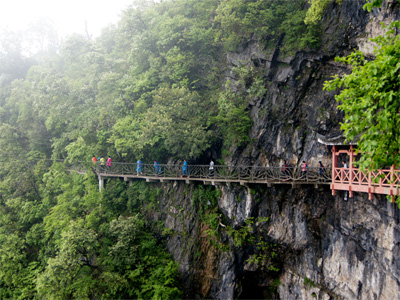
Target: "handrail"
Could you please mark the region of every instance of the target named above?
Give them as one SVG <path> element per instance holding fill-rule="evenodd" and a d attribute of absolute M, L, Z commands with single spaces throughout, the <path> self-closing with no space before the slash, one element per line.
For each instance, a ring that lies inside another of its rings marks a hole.
<path fill-rule="evenodd" d="M 400 185 L 400 170 L 390 169 L 383 169 L 375 171 L 369 172 L 364 172 L 357 168 L 352 168 L 352 175 L 350 178 L 350 172 L 349 168 L 334 168 L 334 178 L 333 182 L 336 183 L 346 184 L 353 185 L 362 185 L 367 186 L 369 185 L 383 187 L 391 187 Z"/>
<path fill-rule="evenodd" d="M 353 197 L 353 192 L 364 192 L 369 194 L 369 199 L 372 199 L 373 194 L 384 194 L 392 196 L 392 201 L 394 201 L 394 196 L 400 195 L 400 170 L 395 170 L 393 166 L 389 169 L 382 169 L 374 171 L 362 171 L 358 168 L 333 168 L 333 178 L 331 187 L 333 196 L 336 190 L 341 190 L 348 191 L 350 197 Z"/>
<path fill-rule="evenodd" d="M 110 167 L 105 163 L 98 162 L 92 165 L 97 174 L 105 177 L 114 175 L 125 176 L 153 177 L 168 178 L 180 178 L 205 179 L 237 181 L 262 182 L 280 182 L 284 183 L 297 182 L 308 182 L 312 183 L 321 182 L 331 182 L 330 172 L 325 167 L 321 173 L 319 167 L 309 167 L 306 172 L 302 172 L 300 167 L 288 167 L 284 169 L 280 167 L 241 166 L 225 166 L 215 165 L 211 171 L 209 165 L 188 165 L 186 173 L 182 170 L 182 165 L 168 164 L 159 164 L 155 166 L 152 164 L 143 164 L 138 168 L 138 163 L 128 163 L 112 162 Z"/>

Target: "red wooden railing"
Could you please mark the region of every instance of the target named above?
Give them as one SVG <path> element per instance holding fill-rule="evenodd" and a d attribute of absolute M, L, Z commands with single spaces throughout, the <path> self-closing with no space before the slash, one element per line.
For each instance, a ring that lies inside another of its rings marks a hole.
<path fill-rule="evenodd" d="M 331 186 L 333 196 L 336 190 L 340 190 L 349 191 L 349 196 L 352 197 L 354 192 L 364 192 L 369 194 L 369 199 L 372 199 L 372 194 L 383 194 L 392 196 L 396 196 L 400 194 L 400 170 L 396 170 L 392 167 L 388 169 L 379 170 L 371 172 L 363 172 L 356 168 L 336 168 L 333 169 L 332 185 Z"/>

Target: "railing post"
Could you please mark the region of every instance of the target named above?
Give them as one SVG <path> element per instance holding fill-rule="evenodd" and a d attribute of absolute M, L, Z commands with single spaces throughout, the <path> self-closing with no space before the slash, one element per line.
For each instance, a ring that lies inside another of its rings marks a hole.
<path fill-rule="evenodd" d="M 350 148 L 349 159 L 349 173 L 350 171 L 349 182 L 350 186 L 352 185 L 353 181 L 353 147 L 351 144 Z"/>
<path fill-rule="evenodd" d="M 392 203 L 395 202 L 394 191 L 394 165 L 392 165 L 390 169 L 390 190 L 389 192 L 391 196 L 391 201 Z"/>
<path fill-rule="evenodd" d="M 352 186 L 353 184 L 353 153 L 354 155 L 353 149 L 353 145 L 350 145 L 349 162 L 349 197 L 352 198 L 353 196 Z"/>
<path fill-rule="evenodd" d="M 331 188 L 332 194 L 333 196 L 336 195 L 335 184 L 335 175 L 337 164 L 336 147 L 337 146 L 333 145 L 332 150 L 332 171 Z"/>
<path fill-rule="evenodd" d="M 371 173 L 373 172 L 369 171 L 368 172 L 368 190 L 369 200 L 372 200 L 372 178 Z"/>

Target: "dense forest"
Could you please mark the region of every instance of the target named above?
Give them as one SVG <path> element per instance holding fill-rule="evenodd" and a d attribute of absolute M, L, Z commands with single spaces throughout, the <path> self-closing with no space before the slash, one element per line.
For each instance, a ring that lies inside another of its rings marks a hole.
<path fill-rule="evenodd" d="M 163 191 L 139 183 L 129 186 L 122 181 L 110 180 L 105 190 L 99 193 L 95 173 L 89 172 L 84 176 L 70 171 L 57 159 L 64 159 L 68 162 L 89 161 L 93 155 L 111 156 L 114 161 L 133 162 L 139 159 L 149 162 L 155 159 L 162 162 L 190 160 L 199 164 L 208 161 L 211 151 L 221 165 L 230 154 L 229 150 L 232 145 L 240 146 L 250 142 L 249 131 L 253 123 L 248 111 L 248 103 L 253 99 L 263 97 L 268 88 L 266 75 L 240 61 L 230 69 L 225 62 L 227 53 L 236 51 L 254 39 L 268 51 L 279 45 L 281 53 L 289 55 L 296 51 L 318 49 L 320 45 L 319 24 L 323 10 L 330 1 L 222 0 L 170 0 L 155 4 L 151 1 L 134 1 L 129 9 L 125 10 L 117 25 L 105 28 L 97 39 L 74 34 L 58 45 L 52 38 L 54 33 L 50 27 L 36 33 L 28 45 L 35 45 L 35 51 L 28 51 L 26 36 L 13 32 L 1 32 L 0 50 L 0 298 L 27 299 L 118 299 L 162 299 L 183 297 L 177 264 L 164 248 L 164 235 L 168 234 L 162 224 L 148 222 L 143 216 L 149 206 L 157 204 L 157 196 Z M 217 191 L 197 191 L 212 203 Z M 199 209 L 209 209 L 212 216 L 214 204 L 207 208 L 198 203 Z"/>

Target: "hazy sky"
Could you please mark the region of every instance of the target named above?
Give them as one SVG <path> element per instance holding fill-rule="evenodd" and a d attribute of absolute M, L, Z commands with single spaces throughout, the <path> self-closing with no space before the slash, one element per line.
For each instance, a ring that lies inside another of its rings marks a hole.
<path fill-rule="evenodd" d="M 0 0 L 0 28 L 7 27 L 12 30 L 24 30 L 29 28 L 29 24 L 33 23 L 41 18 L 51 19 L 54 23 L 60 36 L 64 36 L 73 33 L 85 34 L 85 21 L 87 21 L 89 33 L 94 36 L 98 36 L 102 28 L 111 23 L 115 23 L 118 19 L 121 11 L 131 4 L 132 0 Z"/>

